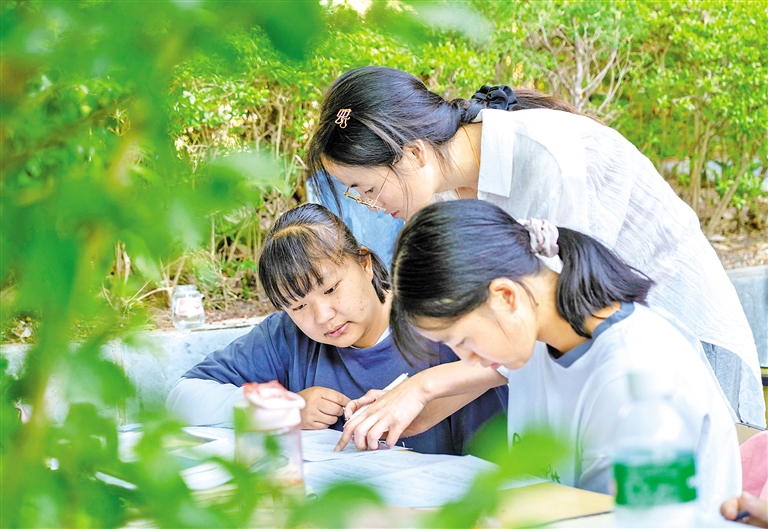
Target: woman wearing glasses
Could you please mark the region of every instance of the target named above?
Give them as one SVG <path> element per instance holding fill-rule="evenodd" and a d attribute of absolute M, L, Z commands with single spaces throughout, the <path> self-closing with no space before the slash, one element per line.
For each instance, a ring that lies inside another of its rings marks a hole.
<path fill-rule="evenodd" d="M 591 235 L 616 252 L 626 262 L 649 276 L 656 285 L 648 297 L 649 306 L 664 308 L 687 325 L 699 339 L 728 400 L 742 421 L 764 426 L 765 411 L 755 342 L 737 295 L 715 253 L 701 231 L 696 214 L 678 198 L 645 156 L 616 131 L 574 111 L 567 104 L 534 91 L 485 86 L 469 100 L 446 101 L 407 72 L 382 67 L 361 67 L 345 73 L 332 84 L 322 104 L 318 125 L 308 152 L 308 162 L 321 187 L 330 188 L 333 177 L 349 188 L 346 192 L 368 206 L 405 220 L 439 198 L 476 198 L 496 204 L 515 218 L 538 218 Z"/>

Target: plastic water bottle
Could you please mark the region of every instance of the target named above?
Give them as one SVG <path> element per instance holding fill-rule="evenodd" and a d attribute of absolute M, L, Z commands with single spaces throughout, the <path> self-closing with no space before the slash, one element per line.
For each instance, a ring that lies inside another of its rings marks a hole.
<path fill-rule="evenodd" d="M 300 411 L 305 405 L 304 398 L 287 390 L 277 380 L 266 383 L 249 383 L 244 385 L 244 399 L 235 405 L 235 452 L 236 460 L 248 466 L 251 471 L 261 473 L 275 486 L 285 489 L 295 489 L 298 495 L 304 495 L 303 457 L 301 448 Z"/>
<path fill-rule="evenodd" d="M 630 390 L 633 399 L 632 403 L 621 410 L 621 416 L 617 426 L 617 441 L 613 467 L 616 491 L 615 522 L 617 527 L 694 527 L 697 519 L 697 501 L 694 441 L 681 416 L 668 399 L 672 389 L 671 381 L 667 381 L 643 372 L 634 372 L 629 375 Z"/>

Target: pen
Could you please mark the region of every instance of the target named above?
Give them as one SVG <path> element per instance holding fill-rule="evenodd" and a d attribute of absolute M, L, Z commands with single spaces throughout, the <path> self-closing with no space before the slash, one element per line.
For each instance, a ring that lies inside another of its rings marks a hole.
<path fill-rule="evenodd" d="M 745 510 L 740 510 L 737 514 L 733 521 L 738 522 L 743 520 L 749 517 L 750 515 L 749 511 Z"/>
<path fill-rule="evenodd" d="M 386 390 L 390 390 L 397 386 L 408 378 L 408 373 L 403 373 L 383 389 Z M 348 420 L 352 419 L 369 406 L 370 405 L 366 404 L 353 413 Z"/>

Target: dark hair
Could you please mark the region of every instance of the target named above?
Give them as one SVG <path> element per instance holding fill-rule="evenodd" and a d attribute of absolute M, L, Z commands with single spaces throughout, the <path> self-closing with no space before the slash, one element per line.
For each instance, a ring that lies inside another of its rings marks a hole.
<path fill-rule="evenodd" d="M 433 204 L 419 211 L 404 228 L 397 239 L 392 265 L 394 292 L 391 320 L 394 340 L 398 348 L 421 358 L 430 350 L 413 328 L 413 323 L 422 318 L 436 318 L 449 324 L 480 306 L 488 299 L 490 282 L 498 278 L 507 278 L 520 284 L 523 277 L 540 274 L 544 265 L 531 249 L 529 231 L 498 206 L 480 200 L 460 200 Z M 600 242 L 582 233 L 559 227 L 559 255 L 564 265 L 556 286 L 556 306 L 558 314 L 581 336 L 590 337 L 584 321 L 597 311 L 617 302 L 644 302 L 653 282 L 646 275 L 625 263 Z"/>
<path fill-rule="evenodd" d="M 372 283 L 380 302 L 385 303 L 387 293 L 391 288 L 389 274 L 385 265 L 376 254 L 358 243 L 351 231 L 342 220 L 322 206 L 315 204 L 305 204 L 283 214 L 273 225 L 265 240 L 258 267 L 259 279 L 269 299 L 277 309 L 282 309 L 306 295 L 323 281 L 321 266 L 329 261 L 340 266 L 346 256 L 360 260 L 370 256 L 373 269 Z"/>
<path fill-rule="evenodd" d="M 329 88 L 322 103 L 317 127 L 308 147 L 307 165 L 317 190 L 323 186 L 333 190 L 332 176 L 324 169 L 323 157 L 341 165 L 370 167 L 379 166 L 391 166 L 402 158 L 404 146 L 420 139 L 434 147 L 441 163 L 448 162 L 440 147 L 452 139 L 461 125 L 471 123 L 482 109 L 487 107 L 488 101 L 460 99 L 449 101 L 431 91 L 417 77 L 400 70 L 376 66 L 365 66 L 350 70 L 338 77 Z M 514 110 L 546 108 L 578 113 L 573 107 L 561 100 L 530 89 L 514 89 L 517 100 Z M 344 129 L 335 123 L 340 109 L 352 109 Z"/>

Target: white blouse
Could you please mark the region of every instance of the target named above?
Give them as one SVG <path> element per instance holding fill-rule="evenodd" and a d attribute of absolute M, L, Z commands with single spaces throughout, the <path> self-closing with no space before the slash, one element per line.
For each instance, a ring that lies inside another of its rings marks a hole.
<path fill-rule="evenodd" d="M 645 273 L 657 283 L 647 298 L 649 305 L 663 308 L 687 325 L 700 340 L 728 349 L 742 359 L 739 411 L 742 421 L 765 426 L 765 411 L 757 352 L 752 333 L 736 293 L 713 249 L 703 234 L 697 217 L 691 208 L 678 197 L 649 160 L 618 132 L 589 118 L 561 111 L 539 109 L 509 112 L 487 109 L 481 111 L 476 121 L 483 122 L 478 198 L 500 206 L 516 219 L 539 218 L 591 235 L 611 248 L 626 262 Z"/>

